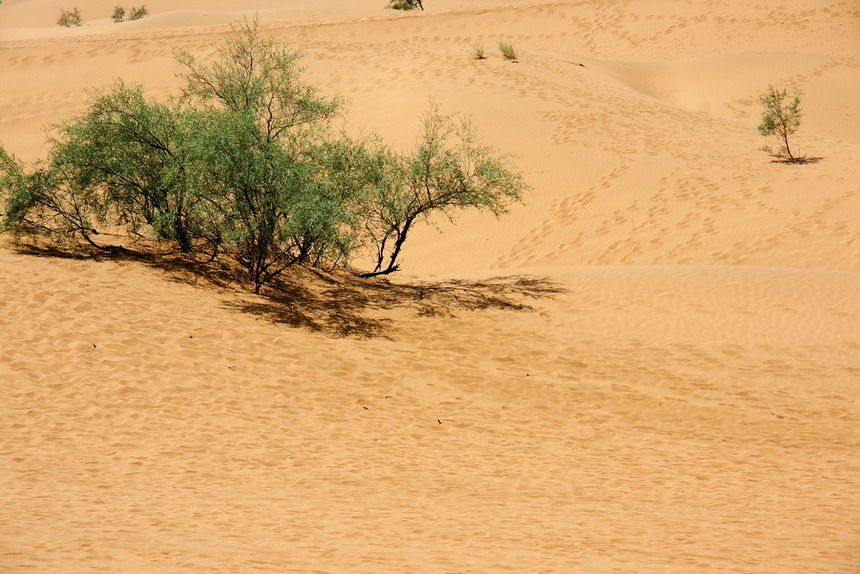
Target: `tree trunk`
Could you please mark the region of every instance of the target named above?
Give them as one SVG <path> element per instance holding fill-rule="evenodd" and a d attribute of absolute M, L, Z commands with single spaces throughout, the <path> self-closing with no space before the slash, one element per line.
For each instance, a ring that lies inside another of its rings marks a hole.
<path fill-rule="evenodd" d="M 192 251 L 192 246 L 188 231 L 180 214 L 177 213 L 174 220 L 174 233 L 179 244 L 180 250 L 183 253 L 188 253 Z"/>
<path fill-rule="evenodd" d="M 787 131 L 783 131 L 783 136 L 786 152 L 788 156 L 790 161 L 795 161 L 795 159 L 790 150 Z"/>
<path fill-rule="evenodd" d="M 383 270 L 379 270 L 380 266 L 379 262 L 373 272 L 361 274 L 358 277 L 367 278 L 394 273 L 400 269 L 399 265 L 396 261 L 400 253 L 414 219 L 407 219 L 401 231 L 399 231 L 391 254 L 389 258 L 388 266 Z M 380 261 L 384 258 L 380 255 Z"/>

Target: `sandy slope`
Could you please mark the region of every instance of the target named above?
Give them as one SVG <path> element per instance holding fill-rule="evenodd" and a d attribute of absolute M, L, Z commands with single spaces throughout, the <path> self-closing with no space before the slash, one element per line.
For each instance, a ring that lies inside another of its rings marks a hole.
<path fill-rule="evenodd" d="M 85 109 L 85 90 L 123 76 L 165 99 L 177 91 L 170 55 L 176 47 L 207 54 L 228 21 L 257 10 L 268 31 L 303 52 L 308 77 L 325 91 L 350 97 L 349 129 L 373 129 L 390 141 L 407 146 L 431 95 L 444 109 L 470 114 L 488 141 L 515 154 L 533 189 L 525 204 L 501 219 L 470 214 L 414 235 L 397 286 L 298 279 L 289 298 L 274 300 L 235 293 L 161 264 L 36 256 L 0 246 L 0 485 L 0 571 L 19 572 L 487 572 L 857 572 L 860 568 L 860 162 L 860 8 L 853 2 L 489 1 L 428 0 L 425 14 L 392 14 L 373 2 L 266 2 L 149 2 L 150 17 L 118 26 L 107 19 L 115 2 L 80 1 L 87 25 L 70 31 L 52 25 L 63 3 L 52 0 L 5 0 L 0 7 L 0 142 L 27 161 L 44 154 L 44 126 Z M 819 162 L 800 166 L 773 164 L 759 151 L 757 97 L 770 84 L 803 91 L 806 115 L 796 143 Z M 493 50 L 498 40 L 511 40 L 521 53 L 520 64 L 505 63 Z M 473 61 L 470 45 L 484 43 L 491 59 Z"/>

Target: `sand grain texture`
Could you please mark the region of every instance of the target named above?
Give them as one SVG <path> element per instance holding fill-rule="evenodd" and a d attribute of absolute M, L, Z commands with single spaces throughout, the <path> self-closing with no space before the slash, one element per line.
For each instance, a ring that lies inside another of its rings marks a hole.
<path fill-rule="evenodd" d="M 114 4 L 82 0 L 85 26 L 67 31 L 53 25 L 62 3 L 52 0 L 5 0 L 0 7 L 0 143 L 28 162 L 45 155 L 45 126 L 85 110 L 88 90 L 122 76 L 162 99 L 178 93 L 171 53 L 182 48 L 206 57 L 231 20 L 258 11 L 264 30 L 302 52 L 308 79 L 327 93 L 349 96 L 349 130 L 372 129 L 397 146 L 411 143 L 430 95 L 446 110 L 469 114 L 488 142 L 514 154 L 534 191 L 505 218 L 466 213 L 456 221 L 415 231 L 393 285 L 347 281 L 325 285 L 298 278 L 289 296 L 273 300 L 217 286 L 152 261 L 60 257 L 0 243 L 0 572 L 787 572 L 854 573 L 860 571 L 860 108 L 860 8 L 853 2 L 491 1 L 426 0 L 423 15 L 382 10 L 385 1 L 299 2 L 153 2 L 145 19 L 116 25 L 108 20 Z M 771 84 L 803 92 L 805 115 L 795 143 L 818 162 L 802 165 L 773 164 L 759 148 L 757 97 Z M 515 44 L 520 63 L 504 62 L 494 48 L 502 40 Z M 474 61 L 470 45 L 483 43 L 491 58 Z"/>

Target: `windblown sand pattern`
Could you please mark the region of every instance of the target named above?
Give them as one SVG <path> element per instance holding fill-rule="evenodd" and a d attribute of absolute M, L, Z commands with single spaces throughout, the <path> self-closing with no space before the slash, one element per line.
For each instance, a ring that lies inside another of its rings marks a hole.
<path fill-rule="evenodd" d="M 156 261 L 62 257 L 0 241 L 0 572 L 752 572 L 857 573 L 860 569 L 860 120 L 860 11 L 856 2 L 818 1 L 426 0 L 424 14 L 385 11 L 385 0 L 202 2 L 148 2 L 150 16 L 135 22 L 111 23 L 113 2 L 79 1 L 84 27 L 58 28 L 59 0 L 4 0 L 0 7 L 0 143 L 28 162 L 45 155 L 45 126 L 82 112 L 89 90 L 121 77 L 164 99 L 178 92 L 171 53 L 184 48 L 207 58 L 229 22 L 258 11 L 265 31 L 302 52 L 308 79 L 325 92 L 349 97 L 349 130 L 377 130 L 385 140 L 408 146 L 431 95 L 443 110 L 469 114 L 489 143 L 514 154 L 533 189 L 525 203 L 500 219 L 471 213 L 418 230 L 406 246 L 405 271 L 391 283 L 294 279 L 294 290 L 279 299 L 256 297 Z M 774 164 L 760 150 L 758 95 L 771 84 L 802 92 L 805 115 L 796 140 L 800 152 L 821 159 L 805 165 Z M 521 62 L 505 62 L 495 49 L 500 40 L 514 44 Z M 484 44 L 489 60 L 473 60 L 474 44 Z"/>

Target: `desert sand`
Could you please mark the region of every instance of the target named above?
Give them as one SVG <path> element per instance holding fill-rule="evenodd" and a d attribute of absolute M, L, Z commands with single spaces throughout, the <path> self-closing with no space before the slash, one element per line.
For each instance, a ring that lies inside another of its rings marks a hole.
<path fill-rule="evenodd" d="M 385 0 L 208 0 L 147 2 L 149 17 L 116 25 L 109 19 L 115 1 L 3 0 L 0 10 L 0 143 L 27 162 L 47 153 L 48 125 L 84 111 L 89 90 L 121 77 L 164 99 L 178 92 L 171 51 L 185 48 L 206 57 L 232 21 L 258 13 L 264 31 L 302 53 L 307 79 L 325 93 L 348 98 L 347 129 L 374 132 L 395 145 L 409 145 L 431 97 L 446 111 L 469 115 L 488 143 L 513 154 L 533 191 L 505 217 L 471 213 L 419 229 L 407 244 L 402 272 L 385 281 L 292 279 L 294 290 L 279 298 L 256 296 L 158 262 L 53 255 L 0 241 L 0 572 L 185 572 L 749 572 L 860 573 L 860 120 L 860 5 L 854 0 L 675 0 L 426 0 L 422 14 L 385 10 Z M 774 162 L 760 148 L 758 96 L 771 85 L 802 93 L 805 116 L 795 139 L 798 152 L 821 159 L 801 166 Z M 85 25 L 69 30 L 54 25 L 60 8 L 80 7 Z M 514 44 L 520 63 L 505 62 L 494 48 L 500 40 Z M 489 59 L 473 59 L 474 44 L 485 45 Z"/>

